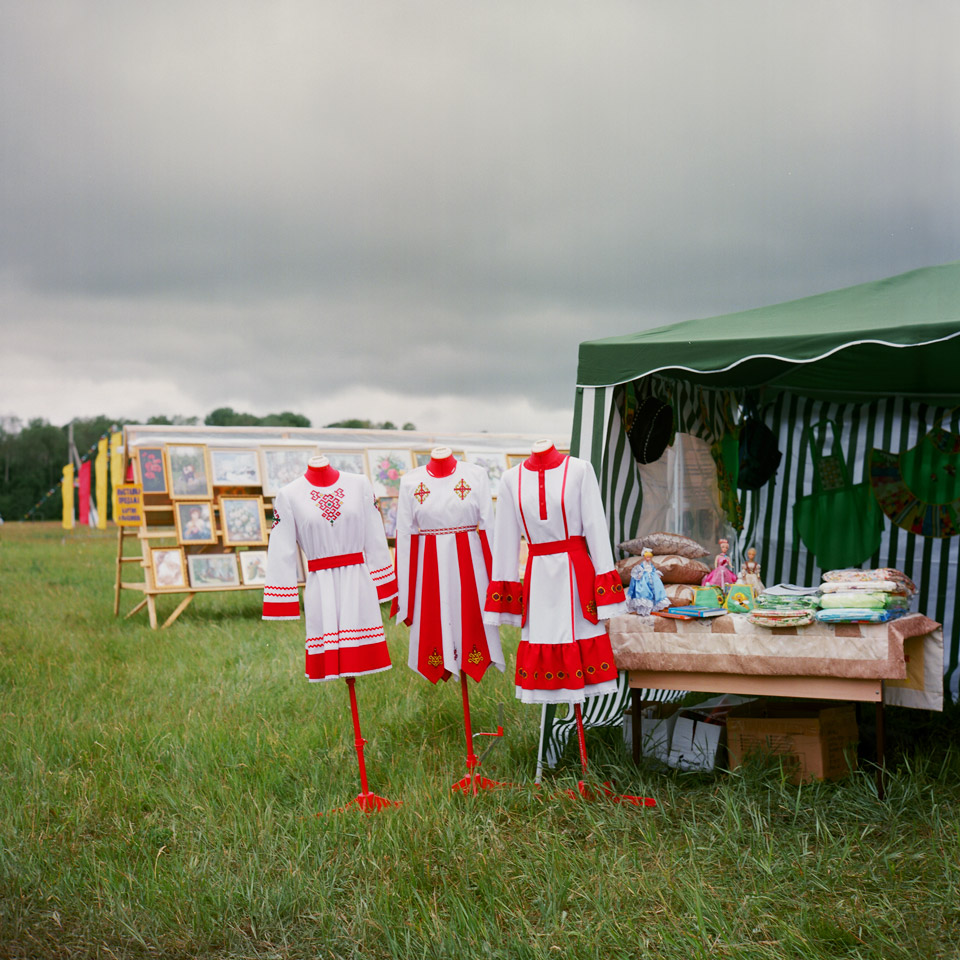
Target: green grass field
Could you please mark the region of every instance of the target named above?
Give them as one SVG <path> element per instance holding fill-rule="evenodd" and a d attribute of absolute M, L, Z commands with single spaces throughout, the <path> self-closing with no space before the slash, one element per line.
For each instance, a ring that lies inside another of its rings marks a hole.
<path fill-rule="evenodd" d="M 539 792 L 532 788 L 539 710 L 515 702 L 510 671 L 517 633 L 505 634 L 509 670 L 472 687 L 475 730 L 494 728 L 497 703 L 505 703 L 506 738 L 484 764 L 484 773 L 522 786 L 473 798 L 450 795 L 449 785 L 465 771 L 459 687 L 428 684 L 406 668 L 406 629 L 388 628 L 395 669 L 358 682 L 371 789 L 405 804 L 377 815 L 315 816 L 357 795 L 358 782 L 345 683 L 310 685 L 303 678 L 303 624 L 260 622 L 258 593 L 200 597 L 168 631 L 150 631 L 144 612 L 128 621 L 112 617 L 115 535 L 9 523 L 0 529 L 0 948 L 1 957 L 470 958 L 928 958 L 960 955 L 960 752 L 955 745 L 958 716 L 888 710 L 893 753 L 886 799 L 878 802 L 870 763 L 843 783 L 791 787 L 776 764 L 728 773 L 685 775 L 630 763 L 616 730 L 588 734 L 597 772 L 628 792 L 655 796 L 660 806 L 647 810 L 568 800 L 561 795 L 579 776 L 574 750 Z"/>

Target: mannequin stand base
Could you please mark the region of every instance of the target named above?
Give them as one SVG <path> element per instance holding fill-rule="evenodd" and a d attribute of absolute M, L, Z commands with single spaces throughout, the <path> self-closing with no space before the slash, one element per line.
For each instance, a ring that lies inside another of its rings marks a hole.
<path fill-rule="evenodd" d="M 609 782 L 605 782 L 599 786 L 589 784 L 583 780 L 579 780 L 576 790 L 570 789 L 564 791 L 567 796 L 573 799 L 581 799 L 589 801 L 603 801 L 618 804 L 646 807 L 656 807 L 656 801 L 652 798 L 634 795 L 618 794 L 613 791 Z"/>
<path fill-rule="evenodd" d="M 465 776 L 451 786 L 451 792 L 455 793 L 459 791 L 465 794 L 477 795 L 479 791 L 505 788 L 513 786 L 512 784 L 489 779 L 478 773 Z"/>
<path fill-rule="evenodd" d="M 389 807 L 398 807 L 402 805 L 402 801 L 393 801 L 370 792 L 360 794 L 342 807 L 334 809 L 331 813 L 346 812 L 350 810 L 368 813 L 376 812 Z M 324 816 L 322 812 L 316 816 Z"/>

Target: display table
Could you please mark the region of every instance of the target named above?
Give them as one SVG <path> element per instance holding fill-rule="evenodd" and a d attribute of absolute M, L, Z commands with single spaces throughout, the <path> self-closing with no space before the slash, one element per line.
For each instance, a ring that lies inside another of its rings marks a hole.
<path fill-rule="evenodd" d="M 876 702 L 878 706 L 878 755 L 883 756 L 882 703 L 942 709 L 942 632 L 938 623 L 918 613 L 883 624 L 812 624 L 808 626 L 770 629 L 751 624 L 746 616 L 733 614 L 708 619 L 678 620 L 655 616 L 644 617 L 628 614 L 607 621 L 616 666 L 629 673 L 629 683 L 634 692 L 633 715 L 635 751 L 640 745 L 640 692 L 642 688 Z"/>

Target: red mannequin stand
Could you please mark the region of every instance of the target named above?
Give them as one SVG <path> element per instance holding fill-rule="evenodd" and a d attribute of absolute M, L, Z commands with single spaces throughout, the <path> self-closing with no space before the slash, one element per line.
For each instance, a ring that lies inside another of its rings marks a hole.
<path fill-rule="evenodd" d="M 581 779 L 578 783 L 577 790 L 566 790 L 568 796 L 575 799 L 581 798 L 587 800 L 606 800 L 613 803 L 647 807 L 656 807 L 656 801 L 651 798 L 634 795 L 622 795 L 614 793 L 609 783 L 605 782 L 598 787 L 591 787 L 585 779 Z M 574 708 L 577 725 L 578 742 L 583 776 L 587 778 L 588 772 L 586 741 L 580 704 L 575 704 Z"/>
<path fill-rule="evenodd" d="M 367 780 L 363 749 L 367 741 L 362 737 L 355 688 L 355 678 L 349 676 L 346 681 L 348 687 L 358 761 L 361 787 L 361 793 L 354 799 L 348 802 L 344 807 L 338 808 L 334 812 L 341 812 L 355 808 L 364 812 L 375 812 L 387 807 L 400 806 L 402 801 L 393 801 L 377 795 L 369 791 Z"/>
<path fill-rule="evenodd" d="M 467 775 L 452 785 L 451 792 L 461 791 L 465 794 L 477 795 L 480 790 L 497 789 L 513 785 L 506 783 L 492 780 L 485 777 L 477 772 L 480 762 L 473 749 L 473 737 L 470 714 L 469 699 L 466 672 L 460 672 L 467 750 Z M 503 737 L 503 727 L 498 724 L 497 733 L 479 733 L 475 736 Z"/>

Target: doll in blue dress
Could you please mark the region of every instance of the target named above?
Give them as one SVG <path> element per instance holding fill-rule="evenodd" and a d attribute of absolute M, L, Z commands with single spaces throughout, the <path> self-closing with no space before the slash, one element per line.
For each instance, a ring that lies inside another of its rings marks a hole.
<path fill-rule="evenodd" d="M 664 588 L 661 575 L 652 561 L 653 553 L 651 549 L 647 548 L 642 551 L 642 561 L 632 566 L 630 582 L 626 592 L 626 602 L 629 611 L 644 616 L 668 607 L 670 603 Z"/>

